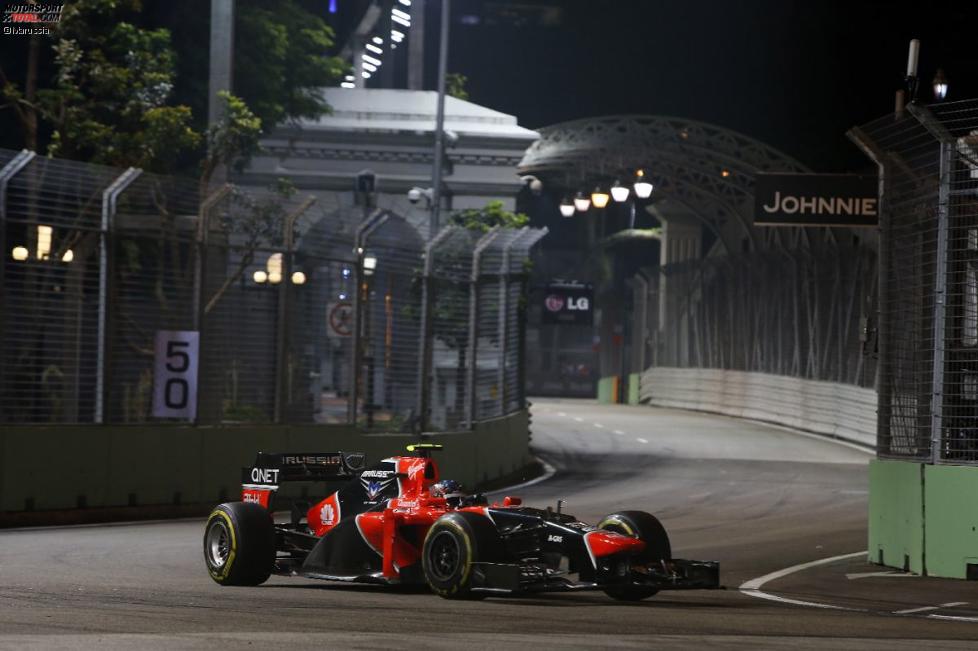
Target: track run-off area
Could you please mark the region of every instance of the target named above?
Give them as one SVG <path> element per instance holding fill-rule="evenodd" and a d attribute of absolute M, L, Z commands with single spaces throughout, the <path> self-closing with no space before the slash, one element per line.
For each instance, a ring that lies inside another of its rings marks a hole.
<path fill-rule="evenodd" d="M 747 421 L 685 411 L 606 405 L 580 400 L 533 399 L 532 447 L 553 469 L 553 475 L 518 490 L 527 505 L 544 507 L 564 500 L 563 510 L 593 523 L 616 509 L 641 509 L 657 515 L 669 532 L 675 557 L 720 561 L 723 591 L 664 592 L 639 603 L 617 603 L 600 592 L 489 598 L 483 601 L 447 601 L 429 593 L 277 577 L 256 588 L 221 588 L 208 578 L 200 551 L 204 519 L 0 531 L 0 648 L 32 649 L 231 648 L 426 648 L 430 649 L 601 648 L 975 648 L 978 630 L 978 592 L 973 583 L 903 575 L 865 562 L 869 452 L 836 442 Z"/>

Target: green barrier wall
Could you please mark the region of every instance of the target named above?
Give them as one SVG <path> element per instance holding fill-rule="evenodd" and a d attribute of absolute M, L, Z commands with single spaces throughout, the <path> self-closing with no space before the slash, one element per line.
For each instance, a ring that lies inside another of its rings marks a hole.
<path fill-rule="evenodd" d="M 919 573 L 923 572 L 923 495 L 921 481 L 921 463 L 873 459 L 869 465 L 870 481 L 868 535 L 868 556 L 870 561 L 878 563 L 882 557 L 883 564 L 902 569 L 908 561 L 910 571 Z"/>
<path fill-rule="evenodd" d="M 163 425 L 133 426 L 5 426 L 0 433 L 0 513 L 110 507 L 210 504 L 238 496 L 240 489 L 240 468 L 251 464 L 257 451 L 363 451 L 371 464 L 387 456 L 404 453 L 405 446 L 417 439 L 407 434 L 362 434 L 347 426 L 277 426 L 273 425 L 198 427 Z M 446 446 L 437 456 L 443 476 L 453 478 L 470 487 L 514 473 L 531 462 L 527 413 L 522 411 L 506 417 L 479 423 L 473 431 L 431 435 L 430 440 Z"/>
<path fill-rule="evenodd" d="M 968 564 L 976 566 L 972 572 L 978 571 L 978 467 L 922 464 L 917 462 L 873 460 L 870 466 L 869 526 L 868 555 L 871 562 L 879 562 L 882 554 L 883 564 L 902 569 L 909 562 L 909 569 L 917 573 L 950 578 L 968 578 Z"/>
<path fill-rule="evenodd" d="M 617 388 L 618 376 L 612 376 L 610 377 L 600 378 L 598 382 L 598 392 L 597 399 L 599 403 L 608 404 L 612 404 L 617 402 Z"/>
<path fill-rule="evenodd" d="M 924 510 L 926 541 L 926 567 L 928 575 L 967 579 L 967 564 L 978 565 L 978 473 L 978 468 L 974 467 L 939 465 L 925 465 L 924 470 Z"/>
<path fill-rule="evenodd" d="M 628 377 L 628 383 L 627 404 L 632 405 L 638 405 L 640 401 L 640 388 L 641 374 L 637 373 L 631 373 Z"/>

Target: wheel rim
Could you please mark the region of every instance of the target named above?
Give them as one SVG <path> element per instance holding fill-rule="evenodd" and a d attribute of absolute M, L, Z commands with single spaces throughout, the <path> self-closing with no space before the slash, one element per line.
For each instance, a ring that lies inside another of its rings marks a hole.
<path fill-rule="evenodd" d="M 222 568 L 226 563 L 230 554 L 230 542 L 231 538 L 226 523 L 219 519 L 217 519 L 210 524 L 207 531 L 206 538 L 205 547 L 209 564 L 216 568 Z"/>
<path fill-rule="evenodd" d="M 430 571 L 438 580 L 447 580 L 454 575 L 458 567 L 460 559 L 460 549 L 457 539 L 448 531 L 437 532 L 430 544 L 428 558 Z"/>

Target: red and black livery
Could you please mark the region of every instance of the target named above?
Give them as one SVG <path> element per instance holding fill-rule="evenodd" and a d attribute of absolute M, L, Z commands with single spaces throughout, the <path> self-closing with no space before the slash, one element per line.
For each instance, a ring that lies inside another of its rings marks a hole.
<path fill-rule="evenodd" d="M 525 507 L 516 496 L 491 504 L 481 495 L 446 494 L 435 462 L 429 454 L 441 446 L 420 443 L 407 448 L 416 455 L 388 458 L 367 469 L 361 453 L 259 454 L 253 467 L 243 469 L 242 501 L 218 505 L 208 519 L 204 536 L 204 557 L 210 576 L 221 585 L 258 585 L 274 573 L 338 581 L 384 584 L 425 584 L 445 598 L 476 598 L 496 593 L 586 590 L 600 589 L 618 600 L 639 600 L 666 589 L 704 589 L 720 587 L 717 562 L 673 559 L 667 532 L 653 515 L 636 510 L 609 514 L 594 527 L 558 510 Z M 293 503 L 289 522 L 273 521 L 274 495 L 284 481 L 346 481 L 339 489 L 313 505 Z"/>

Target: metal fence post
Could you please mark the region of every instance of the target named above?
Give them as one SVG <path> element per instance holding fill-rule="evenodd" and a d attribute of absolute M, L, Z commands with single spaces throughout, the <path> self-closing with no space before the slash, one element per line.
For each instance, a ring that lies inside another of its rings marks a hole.
<path fill-rule="evenodd" d="M 419 431 L 425 431 L 428 422 L 430 403 L 430 387 L 429 376 L 431 372 L 433 342 L 431 313 L 433 298 L 430 283 L 436 248 L 441 242 L 454 228 L 449 226 L 441 230 L 426 246 L 422 279 L 422 289 L 420 327 L 421 337 L 420 341 L 418 383 L 417 422 Z"/>
<path fill-rule="evenodd" d="M 205 289 L 204 284 L 206 273 L 206 266 L 207 246 L 210 228 L 210 214 L 213 207 L 230 193 L 234 187 L 230 184 L 224 184 L 212 193 L 200 203 L 196 234 L 197 253 L 195 267 L 194 290 L 194 318 L 193 329 L 201 333 L 203 325 L 203 311 L 205 303 L 203 299 Z"/>
<path fill-rule="evenodd" d="M 286 391 L 288 368 L 287 358 L 289 345 L 287 333 L 288 327 L 288 311 L 291 294 L 295 222 L 317 201 L 315 196 L 310 195 L 293 211 L 285 217 L 283 237 L 284 248 L 282 277 L 279 289 L 278 314 L 276 337 L 276 361 L 274 423 L 284 423 L 284 410 L 287 402 Z"/>
<path fill-rule="evenodd" d="M 506 382 L 505 369 L 509 345 L 508 326 L 510 262 L 510 255 L 513 245 L 528 231 L 529 227 L 523 227 L 515 237 L 503 247 L 499 272 L 499 325 L 500 353 L 497 372 L 497 383 L 500 388 L 499 392 L 501 403 L 500 413 L 505 415 L 510 391 Z"/>
<path fill-rule="evenodd" d="M 867 135 L 858 128 L 852 128 L 846 135 L 878 166 L 878 204 L 879 224 L 877 229 L 878 237 L 876 333 L 877 352 L 876 377 L 874 383 L 878 394 L 877 421 L 877 451 L 884 451 L 884 441 L 888 451 L 890 436 L 891 391 L 889 382 L 888 319 L 886 308 L 888 300 L 888 288 L 891 235 L 889 218 L 891 214 L 886 203 L 888 196 L 886 190 L 889 179 L 885 154 L 879 150 Z"/>
<path fill-rule="evenodd" d="M 935 297 L 933 321 L 934 344 L 931 385 L 930 458 L 932 463 L 940 462 L 941 457 L 944 399 L 945 333 L 947 306 L 948 242 L 951 175 L 953 171 L 953 156 L 955 152 L 955 139 L 944 126 L 927 108 L 913 104 L 907 109 L 930 133 L 939 144 L 939 162 L 937 223 L 937 243 L 935 265 Z"/>
<path fill-rule="evenodd" d="M 97 354 L 94 421 L 97 425 L 104 422 L 105 379 L 107 364 L 107 315 L 109 268 L 109 234 L 113 224 L 118 196 L 141 174 L 142 170 L 130 167 L 112 182 L 102 194 L 102 209 L 99 242 L 99 281 L 98 304 Z"/>
<path fill-rule="evenodd" d="M 6 239 L 7 203 L 7 191 L 10 180 L 27 166 L 36 156 L 35 152 L 23 149 L 0 170 L 0 256 L 8 256 Z M 0 302 L 0 345 L 6 345 L 5 334 L 5 316 L 7 309 L 2 299 Z M 0 299 L 6 295 L 5 284 L 5 259 L 0 257 Z M 5 380 L 6 376 L 4 369 L 6 356 L 0 352 L 0 387 Z"/>
<path fill-rule="evenodd" d="M 480 263 L 482 251 L 499 235 L 499 227 L 495 226 L 477 241 L 473 253 L 470 281 L 469 302 L 469 336 L 468 349 L 469 365 L 466 398 L 466 412 L 469 428 L 473 427 L 476 420 L 477 412 L 476 386 L 478 359 L 477 347 L 478 337 L 478 318 L 479 314 L 478 297 L 478 290 L 480 274 Z"/>
<path fill-rule="evenodd" d="M 353 298 L 353 341 L 351 382 L 349 392 L 348 415 L 349 422 L 355 425 L 357 421 L 357 404 L 359 397 L 362 371 L 360 362 L 363 350 L 363 332 L 361 332 L 364 320 L 362 316 L 363 303 L 369 300 L 369 296 L 360 296 L 366 291 L 364 276 L 364 249 L 367 239 L 371 233 L 382 225 L 389 217 L 389 213 L 377 211 L 365 218 L 358 227 L 355 235 L 354 250 L 356 257 L 356 265 L 354 273 L 356 286 Z M 373 400 L 371 395 L 367 400 Z"/>

